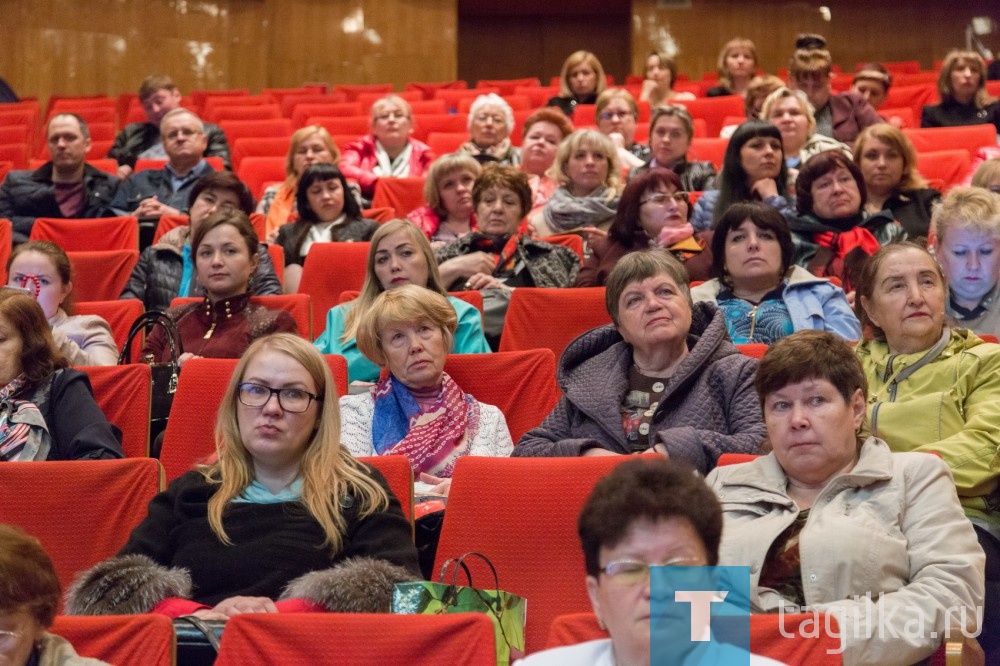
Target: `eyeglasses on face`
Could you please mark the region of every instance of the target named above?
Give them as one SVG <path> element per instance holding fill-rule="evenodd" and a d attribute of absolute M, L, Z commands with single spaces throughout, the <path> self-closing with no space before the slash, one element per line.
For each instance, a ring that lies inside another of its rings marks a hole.
<path fill-rule="evenodd" d="M 0 630 L 0 651 L 6 652 L 12 648 L 23 635 L 23 633 L 18 631 Z"/>
<path fill-rule="evenodd" d="M 600 119 L 606 121 L 620 118 L 624 119 L 633 115 L 631 111 L 603 111 L 599 116 Z"/>
<path fill-rule="evenodd" d="M 375 118 L 378 121 L 387 121 L 391 119 L 403 120 L 408 118 L 407 114 L 401 111 L 390 111 L 392 112 L 387 112 L 376 115 Z"/>
<path fill-rule="evenodd" d="M 277 389 L 250 382 L 238 384 L 238 398 L 241 403 L 249 407 L 262 407 L 270 400 L 272 395 L 277 395 L 279 405 L 282 410 L 293 413 L 300 413 L 306 411 L 314 400 L 318 401 L 321 397 L 300 389 L 291 388 Z"/>
<path fill-rule="evenodd" d="M 190 137 L 199 135 L 202 132 L 193 128 L 182 128 L 170 131 L 165 136 L 166 140 L 173 141 L 181 137 Z"/>
<path fill-rule="evenodd" d="M 664 206 L 668 203 L 673 202 L 676 206 L 687 202 L 686 193 L 682 192 L 675 192 L 673 193 L 655 193 L 640 201 L 640 206 L 648 203 L 656 206 Z"/>
<path fill-rule="evenodd" d="M 673 558 L 661 563 L 652 564 L 637 560 L 628 559 L 614 560 L 603 567 L 600 571 L 619 582 L 626 584 L 637 584 L 648 579 L 651 566 L 704 566 L 704 562 L 698 558 L 685 556 Z"/>

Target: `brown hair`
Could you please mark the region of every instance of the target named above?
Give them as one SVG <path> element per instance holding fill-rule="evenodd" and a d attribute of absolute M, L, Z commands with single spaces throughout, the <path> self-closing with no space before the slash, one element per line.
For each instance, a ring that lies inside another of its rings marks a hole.
<path fill-rule="evenodd" d="M 56 346 L 53 340 L 50 326 L 40 306 L 34 298 L 22 292 L 12 289 L 0 289 L 0 317 L 6 320 L 20 338 L 22 343 L 21 358 L 21 368 L 29 384 L 35 384 L 50 375 L 58 369 L 68 367 L 69 363 Z"/>
<path fill-rule="evenodd" d="M 669 276 L 676 284 L 685 298 L 689 306 L 692 304 L 689 285 L 689 277 L 684 265 L 670 253 L 657 250 L 643 250 L 626 254 L 614 267 L 607 279 L 605 301 L 606 308 L 615 326 L 619 325 L 618 311 L 620 296 L 630 284 L 662 274 Z"/>
<path fill-rule="evenodd" d="M 677 192 L 684 192 L 682 183 L 677 175 L 669 169 L 657 167 L 649 169 L 632 178 L 624 190 L 619 201 L 614 220 L 608 230 L 608 239 L 617 242 L 630 249 L 640 249 L 649 247 L 649 238 L 644 231 L 640 222 L 641 201 L 645 195 L 660 186 L 670 188 Z M 688 203 L 688 219 L 692 208 Z M 687 197 L 685 192 L 685 202 Z"/>
<path fill-rule="evenodd" d="M 801 75 L 809 75 L 813 74 L 830 75 L 832 64 L 832 56 L 828 50 L 821 48 L 812 48 L 810 49 L 799 49 L 795 51 L 790 61 L 789 68 L 789 76 L 793 79 Z"/>
<path fill-rule="evenodd" d="M 45 628 L 50 627 L 54 620 L 60 599 L 60 584 L 52 561 L 37 538 L 29 535 L 16 526 L 0 524 L 0 614 L 10 614 L 24 610 Z"/>
<path fill-rule="evenodd" d="M 880 141 L 899 153 L 903 159 L 903 171 L 899 184 L 895 187 L 896 191 L 914 190 L 927 187 L 928 183 L 920 174 L 917 168 L 917 152 L 909 138 L 899 129 L 889 123 L 877 123 L 862 130 L 855 142 L 853 154 L 853 161 L 860 167 L 866 141 L 873 139 Z"/>
<path fill-rule="evenodd" d="M 756 105 L 757 101 L 764 99 L 774 91 L 786 85 L 781 79 L 773 75 L 763 75 L 754 77 L 748 84 L 744 103 L 746 118 L 758 118 L 756 111 Z"/>
<path fill-rule="evenodd" d="M 667 69 L 670 73 L 670 80 L 668 90 L 673 90 L 675 85 L 678 71 L 676 61 L 664 54 L 656 51 L 652 51 L 648 53 L 644 62 L 644 70 L 646 69 L 645 62 L 651 57 L 657 57 L 659 65 L 662 69 Z"/>
<path fill-rule="evenodd" d="M 167 90 L 172 92 L 178 89 L 171 77 L 160 74 L 156 74 L 145 77 L 138 90 L 138 98 L 140 102 L 144 102 L 150 97 L 160 90 Z"/>
<path fill-rule="evenodd" d="M 257 256 L 259 247 L 259 239 L 247 215 L 241 211 L 234 210 L 230 211 L 220 210 L 211 214 L 197 229 L 191 238 L 191 246 L 196 255 L 197 250 L 207 234 L 214 229 L 227 224 L 233 226 L 238 232 L 245 242 L 250 259 L 254 260 Z"/>
<path fill-rule="evenodd" d="M 979 82 L 977 91 L 974 98 L 974 103 L 977 109 L 982 109 L 996 101 L 986 90 L 987 67 L 983 59 L 977 52 L 954 49 L 947 54 L 943 61 L 938 80 L 937 85 L 942 101 L 947 101 L 953 99 L 953 91 L 951 81 L 952 70 L 958 65 L 969 64 L 979 75 Z"/>
<path fill-rule="evenodd" d="M 15 259 L 23 253 L 31 251 L 46 256 L 51 262 L 55 271 L 63 285 L 70 284 L 73 276 L 71 262 L 66 252 L 54 242 L 45 240 L 38 240 L 25 243 L 15 246 L 6 264 L 6 272 L 9 277 L 11 273 L 11 267 Z M 72 292 L 70 292 L 59 305 L 69 316 L 73 313 Z"/>
<path fill-rule="evenodd" d="M 463 171 L 469 171 L 475 178 L 482 172 L 482 165 L 470 155 L 465 153 L 451 153 L 440 156 L 432 163 L 425 179 L 424 192 L 425 200 L 430 208 L 443 219 L 447 217 L 447 211 L 444 210 L 439 191 L 439 181 L 453 173 Z"/>
<path fill-rule="evenodd" d="M 813 214 L 814 199 L 811 191 L 814 181 L 841 167 L 849 171 L 856 183 L 860 196 L 860 206 L 862 210 L 867 199 L 867 191 L 861 171 L 856 164 L 839 150 L 828 150 L 817 154 L 810 158 L 801 168 L 796 181 L 797 209 L 801 214 Z"/>
<path fill-rule="evenodd" d="M 567 57 L 563 64 L 560 74 L 560 92 L 558 96 L 573 100 L 575 96 L 569 83 L 569 75 L 571 70 L 582 64 L 587 64 L 593 69 L 596 75 L 595 89 L 594 94 L 598 95 L 604 91 L 607 85 L 605 72 L 600 62 L 593 53 L 583 50 L 578 50 Z"/>
<path fill-rule="evenodd" d="M 717 62 L 717 70 L 720 82 L 725 88 L 732 90 L 734 83 L 726 66 L 726 59 L 730 52 L 738 48 L 747 49 L 750 53 L 754 61 L 755 69 L 759 61 L 759 59 L 755 45 L 751 40 L 742 37 L 738 37 L 728 41 L 720 51 Z"/>
<path fill-rule="evenodd" d="M 525 119 L 523 129 L 523 136 L 527 136 L 531 126 L 538 122 L 547 122 L 556 126 L 560 130 L 563 139 L 573 132 L 573 124 L 562 112 L 553 107 L 543 107 L 535 111 Z"/>
<path fill-rule="evenodd" d="M 649 144 L 652 145 L 653 139 L 653 132 L 658 122 L 664 118 L 676 118 L 681 124 L 690 143 L 694 136 L 694 131 L 693 120 L 689 112 L 684 106 L 673 104 L 662 104 L 653 108 L 652 115 L 649 124 Z"/>
<path fill-rule="evenodd" d="M 381 367 L 387 366 L 387 357 L 382 347 L 381 334 L 386 327 L 395 323 L 428 321 L 440 328 L 444 338 L 446 350 L 450 351 L 457 326 L 457 314 L 444 295 L 416 285 L 408 284 L 384 292 L 377 297 L 368 311 L 362 314 L 357 333 L 357 347 L 365 357 Z"/>
<path fill-rule="evenodd" d="M 882 341 L 886 340 L 884 331 L 873 323 L 867 313 L 864 304 L 871 302 L 875 290 L 876 280 L 882 264 L 891 255 L 910 249 L 915 249 L 929 257 L 942 284 L 946 284 L 943 273 L 939 265 L 925 247 L 912 241 L 907 240 L 894 242 L 881 247 L 866 260 L 860 272 L 856 285 L 856 294 L 854 306 L 855 312 L 861 324 L 862 330 L 872 329 L 874 339 Z"/>
<path fill-rule="evenodd" d="M 236 175 L 229 171 L 216 171 L 205 175 L 198 180 L 192 188 L 189 196 L 188 203 L 189 208 L 193 205 L 202 192 L 209 190 L 227 191 L 235 194 L 239 202 L 239 209 L 247 215 L 254 213 L 255 204 L 253 196 L 248 188 Z"/>
<path fill-rule="evenodd" d="M 332 156 L 334 165 L 340 160 L 340 152 L 328 130 L 324 127 L 319 125 L 311 125 L 296 130 L 291 136 L 285 166 L 286 178 L 285 185 L 291 188 L 295 188 L 301 174 L 295 174 L 294 162 L 297 151 L 301 143 L 312 136 L 317 135 Z"/>
<path fill-rule="evenodd" d="M 485 192 L 493 188 L 502 188 L 513 192 L 517 195 L 521 208 L 521 218 L 528 214 L 531 208 L 532 194 L 527 174 L 519 168 L 495 163 L 484 165 L 481 174 L 477 177 L 473 187 L 472 194 L 474 205 L 478 207 Z"/>
<path fill-rule="evenodd" d="M 762 202 L 750 202 L 737 202 L 731 205 L 717 222 L 711 244 L 712 256 L 712 276 L 727 284 L 729 273 L 726 266 L 725 248 L 729 231 L 739 228 L 748 218 L 757 228 L 773 232 L 779 244 L 781 253 L 781 262 L 779 282 L 793 262 L 795 249 L 790 230 L 784 216 L 773 207 Z"/>

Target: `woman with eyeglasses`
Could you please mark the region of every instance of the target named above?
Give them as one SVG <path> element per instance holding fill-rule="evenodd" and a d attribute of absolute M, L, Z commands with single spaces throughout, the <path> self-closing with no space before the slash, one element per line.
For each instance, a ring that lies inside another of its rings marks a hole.
<path fill-rule="evenodd" d="M 581 287 L 603 286 L 614 267 L 623 256 L 632 252 L 652 248 L 663 248 L 684 264 L 692 281 L 708 280 L 712 257 L 710 248 L 712 232 L 695 232 L 689 222 L 690 206 L 680 180 L 673 172 L 662 168 L 652 168 L 634 178 L 623 191 L 613 222 L 606 238 L 596 237 L 591 238 L 591 254 L 581 269 L 574 286 Z"/>
<path fill-rule="evenodd" d="M 388 607 L 393 581 L 413 579 L 419 572 L 411 527 L 381 473 L 350 456 L 340 444 L 340 417 L 333 378 L 324 357 L 308 341 L 283 332 L 257 340 L 240 359 L 229 382 L 216 422 L 216 459 L 182 475 L 151 501 L 146 519 L 137 526 L 118 555 L 80 574 L 68 594 L 66 613 L 79 615 L 161 613 L 174 617 L 191 614 L 206 620 L 225 620 L 240 613 L 332 610 L 352 594 L 343 588 L 348 580 L 366 590 L 367 601 L 359 598 L 353 612 L 375 612 Z"/>
<path fill-rule="evenodd" d="M 471 138 L 460 147 L 458 152 L 469 154 L 481 162 L 496 161 L 506 165 L 519 165 L 521 160 L 520 151 L 511 143 L 510 135 L 514 128 L 513 110 L 505 100 L 494 92 L 478 96 L 471 105 L 468 118 L 468 125 Z"/>
<path fill-rule="evenodd" d="M 638 143 L 634 140 L 639 115 L 638 106 L 633 96 L 624 88 L 609 88 L 598 96 L 595 108 L 595 121 L 600 131 L 611 139 L 617 150 L 621 164 L 629 169 L 640 166 L 651 157 L 650 146 Z"/>
<path fill-rule="evenodd" d="M 794 246 L 787 222 L 779 212 L 761 202 L 735 203 L 719 221 L 711 241 L 712 279 L 692 289 L 692 300 L 716 303 L 724 315 L 729 336 L 735 344 L 758 343 L 769 344 L 795 331 L 809 329 L 830 331 L 847 340 L 855 340 L 861 337 L 860 325 L 842 289 L 825 279 L 814 276 L 805 269 L 792 263 Z"/>

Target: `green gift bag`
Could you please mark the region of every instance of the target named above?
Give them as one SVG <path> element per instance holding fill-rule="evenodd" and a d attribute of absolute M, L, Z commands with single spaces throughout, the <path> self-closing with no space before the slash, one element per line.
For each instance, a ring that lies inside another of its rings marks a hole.
<path fill-rule="evenodd" d="M 391 609 L 394 614 L 432 614 L 474 612 L 488 614 L 492 619 L 495 631 L 497 664 L 505 666 L 524 656 L 525 636 L 526 598 L 500 590 L 496 570 L 487 557 L 478 552 L 470 552 L 445 562 L 439 575 L 439 582 L 424 581 L 395 584 Z M 471 556 L 479 557 L 486 562 L 493 574 L 495 589 L 478 589 L 473 586 L 471 575 L 464 561 Z M 460 569 L 465 571 L 469 586 L 458 586 L 458 574 Z M 450 567 L 452 571 L 450 584 L 445 582 Z"/>

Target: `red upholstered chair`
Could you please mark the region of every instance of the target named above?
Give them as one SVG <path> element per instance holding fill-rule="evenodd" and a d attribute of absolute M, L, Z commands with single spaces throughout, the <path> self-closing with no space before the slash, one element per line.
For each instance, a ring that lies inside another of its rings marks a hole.
<path fill-rule="evenodd" d="M 57 616 L 50 631 L 68 640 L 80 656 L 96 659 L 118 666 L 173 666 L 175 662 L 175 636 L 171 619 L 161 614 L 110 616 Z"/>
<path fill-rule="evenodd" d="M 362 108 L 364 114 L 368 115 L 372 106 L 378 100 L 390 93 L 372 92 L 363 92 L 358 95 L 356 101 Z M 393 91 L 392 94 L 401 98 L 410 103 L 425 101 L 422 92 L 411 90 L 405 90 L 403 91 Z"/>
<path fill-rule="evenodd" d="M 147 514 L 147 504 L 162 487 L 162 473 L 158 461 L 149 457 L 117 460 L 27 462 L 0 465 L 0 502 L 4 522 L 16 525 L 38 538 L 53 561 L 62 588 L 66 589 L 75 574 L 115 554 L 125 543 L 131 531 Z"/>
<path fill-rule="evenodd" d="M 286 157 L 244 157 L 237 168 L 237 175 L 248 187 L 256 199 L 260 198 L 266 186 L 270 183 L 284 181 L 286 177 L 285 168 Z"/>
<path fill-rule="evenodd" d="M 139 225 L 137 219 L 132 216 L 82 219 L 60 218 L 36 218 L 30 234 L 30 240 L 51 240 L 67 251 L 134 250 L 138 251 L 138 235 Z"/>
<path fill-rule="evenodd" d="M 467 89 L 468 85 L 466 81 L 462 80 L 438 82 L 409 82 L 404 87 L 404 91 L 417 91 L 421 93 L 426 100 L 433 99 L 436 91 L 443 89 Z"/>
<path fill-rule="evenodd" d="M 515 88 L 515 94 L 520 94 L 528 96 L 533 107 L 540 107 L 545 105 L 548 100 L 555 96 L 559 95 L 560 89 L 559 85 L 551 86 L 520 86 Z"/>
<path fill-rule="evenodd" d="M 374 664 L 465 664 L 483 666 L 496 663 L 494 629 L 491 621 L 485 614 L 407 615 L 318 613 L 314 614 L 245 614 L 234 617 L 226 625 L 215 666 L 294 666 Z"/>
<path fill-rule="evenodd" d="M 151 169 L 163 169 L 167 163 L 167 159 L 153 159 L 141 158 L 136 161 L 133 172 L 138 172 Z M 221 171 L 225 169 L 224 163 L 221 157 L 217 156 L 210 156 L 203 159 L 217 171 Z"/>
<path fill-rule="evenodd" d="M 12 249 L 12 225 L 10 220 L 5 218 L 0 218 L 0 276 L 1 284 L 6 284 L 7 280 L 6 265 Z M 0 181 L 1 183 L 4 175 L 0 172 Z"/>
<path fill-rule="evenodd" d="M 884 107 L 877 110 L 878 114 L 882 116 L 886 121 L 900 128 L 913 128 L 919 126 L 919 120 L 914 115 L 913 109 L 909 107 L 904 107 L 888 108 Z"/>
<path fill-rule="evenodd" d="M 205 121 L 218 124 L 227 121 L 244 121 L 278 119 L 282 118 L 281 113 L 281 107 L 277 104 L 262 104 L 245 106 L 239 105 L 220 106 L 215 108 L 210 112 L 201 114 Z"/>
<path fill-rule="evenodd" d="M 375 468 L 384 475 L 392 492 L 400 502 L 403 513 L 412 524 L 413 520 L 413 471 L 407 458 L 401 455 L 381 455 L 360 457 L 359 460 Z"/>
<path fill-rule="evenodd" d="M 462 144 L 469 140 L 469 132 L 431 132 L 424 140 L 431 149 L 437 155 L 442 155 L 456 152 L 460 148 Z"/>
<path fill-rule="evenodd" d="M 191 469 L 195 463 L 209 459 L 215 452 L 214 429 L 217 413 L 230 378 L 239 359 L 222 359 L 194 358 L 186 363 L 180 376 L 165 434 L 160 457 L 168 482 Z M 333 373 L 337 395 L 344 395 L 347 391 L 347 368 L 345 358 L 337 355 L 324 355 Z"/>
<path fill-rule="evenodd" d="M 757 454 L 733 453 L 722 453 L 717 460 L 717 466 L 725 466 L 750 462 L 759 457 Z"/>
<path fill-rule="evenodd" d="M 362 209 L 362 217 L 365 219 L 371 219 L 381 224 L 398 217 L 397 211 L 392 207 L 372 207 L 374 208 Z"/>
<path fill-rule="evenodd" d="M 479 88 L 464 90 L 443 89 L 435 90 L 434 99 L 443 99 L 447 104 L 449 113 L 457 112 L 459 101 L 464 98 L 474 98 L 491 92 L 499 94 L 499 88 L 494 87 L 490 88 Z"/>
<path fill-rule="evenodd" d="M 291 121 L 294 127 L 300 128 L 306 125 L 308 120 L 313 117 L 360 117 L 366 115 L 365 111 L 358 102 L 336 102 L 328 98 L 320 102 L 303 102 L 296 105 L 291 113 Z"/>
<path fill-rule="evenodd" d="M 291 121 L 285 117 L 275 119 L 253 120 L 224 120 L 220 122 L 220 126 L 224 132 L 230 147 L 237 140 L 243 138 L 271 138 L 276 137 L 288 139 L 294 130 Z"/>
<path fill-rule="evenodd" d="M 579 256 L 582 265 L 584 259 L 584 249 L 583 240 L 581 236 L 574 234 L 559 234 L 538 239 L 551 244 L 564 246 L 574 251 Z"/>
<path fill-rule="evenodd" d="M 13 143 L 6 143 L 0 144 L 0 160 L 11 162 L 16 170 L 27 169 L 30 152 L 31 153 L 28 142 L 15 142 Z"/>
<path fill-rule="evenodd" d="M 164 215 L 160 217 L 154 234 L 153 243 L 157 243 L 163 235 L 175 228 L 189 225 L 189 215 L 181 214 L 178 215 Z"/>
<path fill-rule="evenodd" d="M 883 107 L 890 109 L 904 107 L 912 109 L 914 118 L 916 122 L 913 126 L 918 128 L 923 106 L 936 103 L 938 99 L 938 93 L 934 84 L 921 83 L 916 85 L 905 85 L 897 79 L 889 90 Z"/>
<path fill-rule="evenodd" d="M 317 104 L 340 103 L 346 102 L 346 98 L 341 95 L 334 96 L 322 93 L 303 93 L 301 94 L 289 95 L 285 96 L 281 99 L 280 104 L 283 116 L 289 118 L 293 118 L 294 109 L 301 104 Z"/>
<path fill-rule="evenodd" d="M 374 194 L 372 200 L 372 207 L 393 207 L 399 215 L 404 215 L 410 211 L 425 204 L 423 191 L 426 179 L 422 177 L 410 178 L 391 178 L 381 177 L 376 183 Z"/>
<path fill-rule="evenodd" d="M 361 291 L 365 277 L 367 258 L 370 246 L 369 242 L 349 243 L 338 243 L 315 243 L 311 248 L 305 261 L 299 286 L 299 293 L 309 294 L 312 298 L 316 337 L 323 332 L 328 311 L 338 303 L 340 294 L 347 290 Z"/>
<path fill-rule="evenodd" d="M 114 300 L 121 294 L 139 258 L 139 252 L 133 249 L 129 250 L 83 251 L 67 252 L 72 266 L 73 278 L 73 294 L 76 299 L 84 301 L 95 301 Z"/>
<path fill-rule="evenodd" d="M 472 395 L 481 402 L 499 407 L 504 416 L 515 445 L 524 433 L 540 424 L 559 400 L 560 394 L 556 380 L 555 358 L 549 349 L 535 349 L 530 350 L 481 354 L 450 354 L 446 361 L 445 370 L 464 391 Z"/>
<path fill-rule="evenodd" d="M 269 97 L 279 105 L 288 97 L 314 94 L 325 95 L 326 87 L 325 83 L 320 85 L 310 85 L 292 88 L 264 88 L 260 91 L 262 96 Z"/>
<path fill-rule="evenodd" d="M 437 132 L 450 133 L 464 133 L 468 141 L 468 123 L 467 116 L 445 113 L 443 114 L 414 114 L 413 123 L 413 136 L 419 140 L 426 141 L 430 134 Z"/>
<path fill-rule="evenodd" d="M 685 100 L 677 103 L 686 107 L 693 118 L 703 118 L 706 122 L 709 137 L 718 137 L 722 128 L 725 116 L 739 116 L 745 114 L 744 102 L 743 98 L 737 95 L 729 95 L 720 97 L 708 98 L 701 98 L 693 100 Z"/>
<path fill-rule="evenodd" d="M 349 135 L 356 138 L 367 134 L 371 132 L 371 119 L 369 115 L 363 114 L 364 115 L 346 116 L 311 116 L 306 119 L 305 125 L 319 125 L 324 127 L 329 131 L 331 135 Z"/>
<path fill-rule="evenodd" d="M 499 94 L 504 97 L 515 94 L 518 87 L 540 87 L 541 83 L 540 79 L 533 77 L 528 78 L 492 80 L 484 79 L 479 80 L 476 84 L 476 89 L 491 88 L 495 88 L 499 90 Z"/>
<path fill-rule="evenodd" d="M 737 344 L 736 346 L 740 353 L 754 358 L 761 359 L 768 349 L 768 345 L 763 343 L 746 343 L 744 344 Z"/>
<path fill-rule="evenodd" d="M 729 140 L 728 138 L 699 138 L 695 137 L 691 142 L 688 154 L 688 161 L 711 161 L 717 170 L 721 169 L 727 147 Z"/>
<path fill-rule="evenodd" d="M 500 344 L 500 351 L 507 351 L 540 348 L 550 348 L 558 359 L 567 344 L 583 332 L 611 322 L 604 303 L 605 291 L 603 287 L 569 289 L 519 288 L 513 291 L 505 318 Z"/>
<path fill-rule="evenodd" d="M 383 96 L 393 91 L 393 85 L 388 83 L 383 84 L 354 84 L 334 85 L 331 92 L 334 93 L 341 93 L 346 96 L 347 101 L 355 101 L 363 93 L 377 93 Z"/>
<path fill-rule="evenodd" d="M 944 150 L 965 149 L 972 155 L 980 148 L 986 146 L 994 146 L 997 142 L 997 129 L 991 124 L 975 125 L 958 127 L 924 128 L 903 129 L 904 133 L 913 143 L 918 153 Z"/>
<path fill-rule="evenodd" d="M 117 348 L 121 350 L 124 346 L 127 336 L 132 324 L 144 311 L 143 303 L 138 298 L 123 299 L 100 301 L 76 301 L 73 306 L 77 314 L 88 314 L 100 316 L 110 324 Z M 141 336 L 133 346 L 133 352 L 131 362 L 136 362 L 143 342 Z"/>
<path fill-rule="evenodd" d="M 285 310 L 292 316 L 296 323 L 299 335 L 308 340 L 312 341 L 312 326 L 311 301 L 308 294 L 291 294 L 251 296 L 251 303 L 262 305 L 274 310 Z M 171 307 L 203 301 L 198 297 L 176 297 L 171 302 Z"/>
<path fill-rule="evenodd" d="M 107 419 L 122 431 L 122 447 L 127 458 L 140 458 L 149 456 L 150 385 L 151 373 L 148 365 L 139 363 L 111 366 L 86 366 L 78 368 L 88 375 L 95 400 Z"/>
<path fill-rule="evenodd" d="M 941 191 L 945 193 L 953 187 L 961 184 L 965 177 L 972 167 L 971 157 L 968 151 L 964 149 L 917 152 L 917 169 L 921 175 L 930 181 L 938 184 Z"/>
<path fill-rule="evenodd" d="M 593 612 L 582 612 L 562 615 L 554 618 L 548 636 L 547 648 L 559 647 L 597 640 L 609 638 L 609 632 L 599 625 L 596 616 Z"/>
<path fill-rule="evenodd" d="M 420 114 L 424 115 L 443 114 L 447 113 L 447 106 L 444 100 L 436 99 L 422 99 L 408 102 L 414 115 Z"/>
<path fill-rule="evenodd" d="M 458 460 L 453 477 L 434 569 L 438 572 L 446 560 L 470 551 L 477 551 L 487 556 L 496 568 L 501 589 L 527 598 L 526 649 L 528 653 L 543 649 L 552 620 L 558 615 L 592 610 L 584 585 L 585 568 L 576 528 L 578 515 L 585 499 L 597 481 L 629 456 L 610 456 L 563 458 L 500 458 L 465 456 Z M 468 562 L 475 584 L 492 578 L 484 563 Z"/>
<path fill-rule="evenodd" d="M 231 148 L 231 157 L 234 170 L 238 170 L 243 159 L 247 157 L 274 157 L 285 158 L 289 150 L 290 136 L 281 136 L 279 137 L 245 137 L 229 141 Z"/>
<path fill-rule="evenodd" d="M 246 87 L 239 89 L 196 89 L 191 91 L 191 100 L 195 109 L 199 111 L 203 110 L 207 102 L 210 97 L 234 97 L 245 98 L 249 96 L 249 91 Z"/>

